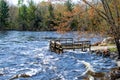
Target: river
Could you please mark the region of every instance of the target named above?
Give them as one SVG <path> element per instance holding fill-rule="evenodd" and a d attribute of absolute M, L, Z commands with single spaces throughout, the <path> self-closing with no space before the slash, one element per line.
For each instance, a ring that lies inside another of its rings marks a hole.
<path fill-rule="evenodd" d="M 76 51 L 68 50 L 70 51 L 65 51 L 63 54 L 59 55 L 49 51 L 49 40 L 43 38 L 50 37 L 54 38 L 65 37 L 71 37 L 75 39 L 77 38 L 78 34 L 74 32 L 72 32 L 64 34 L 59 34 L 55 32 L 39 32 L 21 31 L 8 31 L 4 32 L 0 32 L 0 80 L 43 80 L 82 80 L 82 78 L 86 72 L 87 68 L 85 64 L 89 64 L 89 68 L 97 72 L 108 72 L 110 68 L 117 66 L 113 59 L 108 58 L 104 58 L 101 56 L 96 56 L 95 54 L 91 54 L 88 52 L 82 52 L 78 50 Z M 99 40 L 98 36 L 97 38 L 93 38 L 89 40 L 94 41 L 95 41 Z"/>

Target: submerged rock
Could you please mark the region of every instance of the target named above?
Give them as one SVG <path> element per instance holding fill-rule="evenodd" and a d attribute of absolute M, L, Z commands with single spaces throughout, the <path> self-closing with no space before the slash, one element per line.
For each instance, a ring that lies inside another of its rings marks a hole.
<path fill-rule="evenodd" d="M 100 50 L 95 50 L 90 52 L 93 53 L 94 53 L 99 56 L 108 57 L 110 56 L 110 52 L 109 49 L 104 49 Z"/>
<path fill-rule="evenodd" d="M 3 76 L 5 74 L 1 73 L 0 72 L 0 76 Z"/>
<path fill-rule="evenodd" d="M 103 72 L 98 72 L 88 71 L 87 73 L 87 77 L 82 80 L 111 80 L 106 76 L 107 74 Z"/>
<path fill-rule="evenodd" d="M 110 56 L 110 52 L 109 49 L 104 49 L 103 52 L 103 56 L 105 57 L 109 57 Z"/>
<path fill-rule="evenodd" d="M 14 76 L 10 79 L 8 80 L 12 80 L 20 78 L 25 78 L 32 77 L 30 75 L 26 74 L 19 74 Z"/>
<path fill-rule="evenodd" d="M 96 72 L 88 71 L 87 74 L 97 78 L 101 78 L 105 76 L 105 74 L 101 72 Z"/>
<path fill-rule="evenodd" d="M 107 37 L 106 39 L 105 37 L 101 43 L 113 44 L 114 42 L 114 38 L 110 37 Z"/>

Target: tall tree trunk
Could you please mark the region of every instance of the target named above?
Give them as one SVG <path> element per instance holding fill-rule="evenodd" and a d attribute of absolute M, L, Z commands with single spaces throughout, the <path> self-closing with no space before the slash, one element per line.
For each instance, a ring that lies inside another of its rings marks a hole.
<path fill-rule="evenodd" d="M 119 38 L 116 38 L 115 41 L 118 52 L 118 59 L 120 59 L 120 43 Z"/>

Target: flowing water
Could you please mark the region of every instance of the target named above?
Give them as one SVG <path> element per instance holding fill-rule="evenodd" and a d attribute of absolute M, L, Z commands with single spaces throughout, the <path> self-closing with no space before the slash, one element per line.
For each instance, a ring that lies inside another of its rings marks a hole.
<path fill-rule="evenodd" d="M 86 72 L 88 68 L 88 67 L 93 70 L 97 72 L 108 72 L 110 68 L 115 67 L 116 65 L 116 63 L 112 60 L 109 58 L 104 58 L 100 56 L 96 56 L 95 54 L 91 54 L 88 52 L 82 52 L 78 50 L 76 51 L 69 50 L 71 51 L 65 51 L 64 54 L 59 55 L 49 51 L 49 40 L 43 39 L 46 37 L 50 37 L 54 38 L 58 37 L 71 37 L 75 39 L 77 36 L 77 34 L 72 32 L 65 34 L 59 34 L 55 32 L 34 32 L 14 31 L 8 31 L 6 32 L 0 32 L 0 80 L 82 80 L 82 78 Z M 98 37 L 89 40 L 94 41 L 100 40 Z M 87 67 L 85 66 L 88 65 Z"/>

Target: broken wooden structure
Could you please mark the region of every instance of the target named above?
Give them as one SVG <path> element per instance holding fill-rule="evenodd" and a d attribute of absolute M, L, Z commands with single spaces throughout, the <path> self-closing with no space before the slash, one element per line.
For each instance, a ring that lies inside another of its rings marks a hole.
<path fill-rule="evenodd" d="M 49 44 L 50 51 L 58 53 L 64 53 L 62 52 L 66 49 L 70 49 L 74 50 L 77 49 L 81 49 L 81 51 L 85 51 L 89 49 L 90 52 L 91 48 L 91 42 L 89 41 L 73 41 L 73 38 L 58 38 L 60 39 L 56 39 L 50 40 L 50 46 Z"/>

